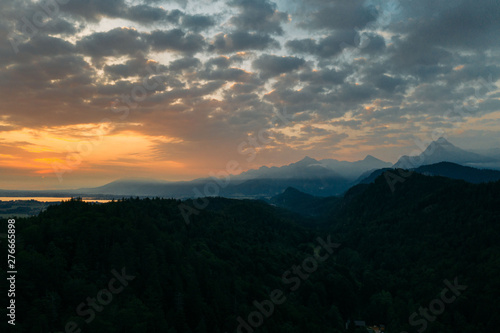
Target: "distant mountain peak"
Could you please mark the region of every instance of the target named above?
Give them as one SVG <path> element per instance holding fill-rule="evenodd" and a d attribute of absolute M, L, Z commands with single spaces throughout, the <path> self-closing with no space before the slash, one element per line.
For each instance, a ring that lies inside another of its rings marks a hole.
<path fill-rule="evenodd" d="M 445 137 L 441 137 L 439 138 L 434 142 L 437 142 L 443 144 L 448 144 L 452 145 Z"/>
<path fill-rule="evenodd" d="M 445 152 L 462 153 L 466 153 L 465 151 L 457 147 L 451 143 L 443 137 L 440 137 L 440 138 L 430 143 L 427 147 L 423 153 L 427 156 L 434 155 Z"/>
<path fill-rule="evenodd" d="M 365 161 L 382 161 L 377 158 L 371 155 L 366 155 L 366 157 L 362 160 Z"/>
<path fill-rule="evenodd" d="M 319 162 L 315 159 L 308 156 L 305 156 L 303 159 L 296 163 L 317 163 Z"/>
<path fill-rule="evenodd" d="M 458 149 L 458 147 L 457 147 L 450 142 L 445 138 L 444 137 L 440 137 L 440 138 L 432 142 L 431 144 L 432 146 L 432 144 L 442 146 L 440 147 L 453 148 Z"/>
<path fill-rule="evenodd" d="M 483 163 L 492 161 L 492 159 L 475 153 L 464 150 L 452 144 L 445 137 L 440 137 L 440 138 L 432 142 L 422 151 L 420 155 L 412 156 L 403 155 L 393 167 L 410 169 L 420 167 L 418 166 L 433 164 L 446 161 L 462 165 L 473 163 Z"/>

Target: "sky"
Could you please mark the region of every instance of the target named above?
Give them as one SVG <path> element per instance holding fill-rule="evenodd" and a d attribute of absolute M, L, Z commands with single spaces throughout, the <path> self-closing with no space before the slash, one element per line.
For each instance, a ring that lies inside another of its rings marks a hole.
<path fill-rule="evenodd" d="M 219 1 L 103 0 L 0 0 L 0 189 L 58 189 L 98 186 L 120 178 L 152 178 L 168 180 L 185 180 L 204 177 L 236 165 L 235 172 L 264 165 L 279 166 L 298 161 L 305 156 L 354 161 L 369 155 L 395 163 L 400 155 L 422 152 L 422 146 L 442 136 L 458 146 L 467 149 L 500 148 L 500 37 L 500 2 L 496 0 L 391 0 L 377 1 L 345 0 L 223 0 Z"/>

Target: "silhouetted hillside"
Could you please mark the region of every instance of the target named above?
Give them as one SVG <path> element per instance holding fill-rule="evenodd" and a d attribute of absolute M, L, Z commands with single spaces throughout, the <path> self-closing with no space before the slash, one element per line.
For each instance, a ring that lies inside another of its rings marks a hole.
<path fill-rule="evenodd" d="M 305 216 L 314 216 L 318 217 L 327 214 L 338 207 L 337 206 L 340 201 L 340 197 L 316 197 L 302 192 L 289 186 L 283 193 L 273 197 L 270 200 L 271 203 L 279 207 L 282 207 Z"/>
<path fill-rule="evenodd" d="M 361 299 L 367 300 L 364 312 L 368 321 L 382 316 L 400 330 L 413 331 L 423 326 L 419 325 L 409 325 L 409 315 L 421 306 L 426 307 L 445 286 L 443 280 L 458 279 L 459 283 L 468 286 L 461 297 L 446 308 L 446 312 L 433 323 L 429 322 L 426 332 L 447 332 L 475 330 L 486 332 L 494 331 L 498 325 L 497 313 L 500 308 L 493 300 L 500 298 L 500 265 L 498 259 L 500 255 L 500 182 L 481 184 L 473 184 L 441 177 L 430 177 L 414 173 L 403 182 L 395 185 L 395 192 L 391 191 L 384 176 L 379 176 L 372 184 L 362 185 L 341 204 L 341 208 L 333 218 L 332 229 L 350 249 L 340 253 L 338 263 L 349 267 L 363 286 L 359 291 Z"/>
<path fill-rule="evenodd" d="M 500 171 L 495 170 L 479 169 L 471 167 L 464 166 L 457 164 L 449 162 L 442 162 L 434 164 L 422 166 L 413 170 L 422 174 L 440 176 L 456 179 L 464 180 L 471 183 L 480 183 L 500 180 Z"/>
<path fill-rule="evenodd" d="M 500 180 L 500 171 L 484 169 L 480 169 L 464 166 L 450 162 L 439 162 L 439 163 L 421 166 L 417 168 L 413 168 L 408 170 L 418 173 L 431 176 L 440 176 L 453 179 L 462 180 L 472 183 L 480 183 Z M 391 170 L 392 174 L 399 175 L 400 173 L 394 169 L 384 168 L 372 172 L 369 174 L 364 174 L 361 179 L 359 179 L 358 183 L 367 184 L 373 182 L 378 177 L 385 172 Z"/>

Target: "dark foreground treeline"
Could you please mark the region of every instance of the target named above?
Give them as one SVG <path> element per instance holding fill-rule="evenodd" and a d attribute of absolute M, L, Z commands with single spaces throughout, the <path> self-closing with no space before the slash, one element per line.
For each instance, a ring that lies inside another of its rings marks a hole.
<path fill-rule="evenodd" d="M 188 224 L 179 208 L 180 200 L 131 199 L 103 204 L 90 204 L 75 200 L 51 207 L 35 217 L 16 220 L 16 327 L 7 325 L 5 305 L 2 325 L 11 331 L 28 332 L 101 332 L 274 332 L 345 332 L 346 320 L 365 321 L 367 325 L 384 324 L 387 332 L 498 332 L 500 322 L 500 182 L 475 185 L 443 178 L 414 174 L 391 190 L 382 175 L 371 185 L 360 185 L 350 190 L 343 199 L 333 200 L 325 216 L 307 217 L 258 201 L 209 198 L 209 206 L 190 215 Z M 9 289 L 6 279 L 1 279 L 2 294 Z M 2 253 L 7 254 L 6 242 L 1 240 Z M 354 333 L 354 324 L 347 330 Z M 1 263 L 6 271 L 6 259 Z"/>

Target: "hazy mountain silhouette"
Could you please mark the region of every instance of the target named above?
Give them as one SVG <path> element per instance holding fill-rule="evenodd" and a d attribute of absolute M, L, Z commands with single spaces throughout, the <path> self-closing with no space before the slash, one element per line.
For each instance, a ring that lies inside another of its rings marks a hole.
<path fill-rule="evenodd" d="M 368 154 L 363 160 L 353 162 L 330 159 L 317 160 L 306 156 L 303 160 L 280 167 L 271 167 L 263 166 L 258 169 L 254 169 L 244 172 L 236 177 L 241 179 L 276 178 L 300 178 L 304 179 L 313 178 L 336 178 L 341 177 L 350 180 L 354 180 L 366 171 L 392 166 L 390 162 L 385 162 Z"/>
<path fill-rule="evenodd" d="M 321 160 L 321 164 L 326 166 L 334 170 L 343 176 L 349 179 L 356 179 L 362 174 L 366 172 L 371 170 L 378 169 L 391 166 L 391 162 L 386 162 L 372 156 L 372 155 L 368 155 L 362 160 L 352 162 L 344 161 L 340 161 L 333 159 L 327 159 Z"/>
<path fill-rule="evenodd" d="M 382 161 L 372 156 L 368 155 L 365 159 L 353 162 L 341 161 L 332 159 L 318 160 L 306 156 L 300 161 L 279 167 L 270 167 L 264 166 L 258 169 L 250 170 L 236 176 L 231 176 L 230 180 L 226 185 L 226 180 L 217 181 L 211 178 L 202 178 L 190 181 L 176 182 L 169 182 L 150 179 L 124 179 L 115 181 L 100 187 L 79 189 L 70 192 L 74 194 L 87 195 L 148 196 L 183 198 L 202 196 L 219 196 L 242 198 L 269 198 L 279 194 L 289 187 L 293 187 L 303 192 L 318 196 L 329 196 L 341 194 L 353 185 L 353 180 L 364 172 L 386 166 L 390 166 L 389 162 Z"/>
<path fill-rule="evenodd" d="M 393 166 L 393 168 L 413 169 L 423 165 L 427 165 L 442 162 L 450 162 L 463 165 L 478 166 L 484 165 L 490 163 L 499 162 L 494 158 L 481 155 L 473 152 L 467 151 L 457 147 L 442 137 L 437 140 L 430 143 L 428 147 L 419 155 L 415 156 L 410 156 L 404 155 Z"/>

